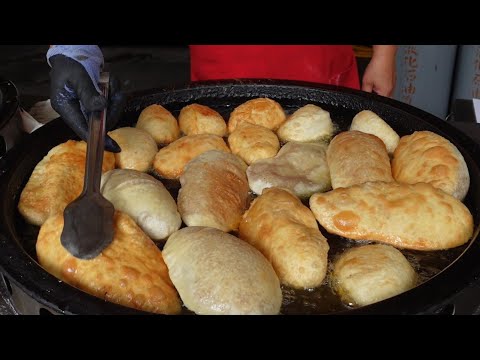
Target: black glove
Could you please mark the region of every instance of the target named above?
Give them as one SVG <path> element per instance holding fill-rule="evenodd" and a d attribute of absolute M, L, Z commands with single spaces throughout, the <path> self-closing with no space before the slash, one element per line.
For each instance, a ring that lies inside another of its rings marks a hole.
<path fill-rule="evenodd" d="M 51 66 L 50 77 L 50 92 L 51 104 L 54 110 L 62 117 L 65 122 L 81 139 L 86 141 L 88 136 L 88 126 L 86 117 L 82 111 L 82 106 L 85 113 L 102 110 L 106 105 L 106 100 L 97 90 L 89 74 L 83 65 L 79 62 L 69 57 L 59 54 L 50 57 L 49 60 Z M 120 84 L 117 79 L 110 77 L 109 103 L 106 121 L 106 127 L 107 131 L 113 128 L 117 123 L 120 115 L 123 109 L 124 101 L 124 97 L 120 89 Z M 119 146 L 110 136 L 106 135 L 105 140 L 105 150 L 113 152 L 120 152 L 121 150 Z"/>

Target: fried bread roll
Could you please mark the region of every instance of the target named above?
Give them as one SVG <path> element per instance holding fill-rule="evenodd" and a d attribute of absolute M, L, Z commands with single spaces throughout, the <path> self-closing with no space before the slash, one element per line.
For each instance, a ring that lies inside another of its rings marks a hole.
<path fill-rule="evenodd" d="M 239 156 L 249 165 L 258 160 L 274 157 L 278 152 L 280 148 L 280 143 L 275 133 L 265 127 L 244 122 L 239 125 L 228 137 L 228 143 L 232 153 Z"/>
<path fill-rule="evenodd" d="M 378 302 L 397 295 L 406 291 L 414 287 L 416 282 L 417 277 L 415 271 L 402 253 L 393 247 L 387 245 L 377 244 L 375 245 L 368 245 L 352 248 L 343 253 L 335 262 L 332 273 L 332 284 L 344 303 L 363 306 Z"/>
<path fill-rule="evenodd" d="M 37 164 L 20 196 L 18 207 L 20 214 L 30 223 L 34 225 L 40 226 L 46 221 L 48 217 L 58 213 L 62 213 L 66 206 L 76 199 L 81 193 L 83 188 L 86 159 L 86 143 L 82 141 L 69 140 L 52 148 L 44 158 Z M 105 172 L 114 168 L 115 164 L 115 159 L 113 153 L 108 152 L 104 152 L 102 171 Z"/>
<path fill-rule="evenodd" d="M 205 134 L 193 135 L 183 137 L 163 148 L 156 154 L 153 165 L 156 172 L 161 176 L 168 179 L 178 179 L 183 173 L 185 165 L 191 160 L 203 153 L 210 150 L 218 150 L 230 153 L 230 150 L 223 139 L 220 136 Z"/>
<path fill-rule="evenodd" d="M 329 246 L 326 239 L 320 232 L 314 217 L 310 210 L 302 204 L 300 200 L 288 190 L 277 188 L 270 188 L 264 190 L 261 196 L 257 197 L 243 217 L 239 227 L 239 236 L 258 249 L 272 264 L 281 282 L 286 285 L 296 288 L 313 288 L 321 285 L 326 275 Z"/>
<path fill-rule="evenodd" d="M 471 238 L 473 231 L 473 219 L 467 207 L 452 196 L 425 183 L 410 185 L 391 182 L 369 182 L 347 188 L 340 188 L 323 194 L 319 193 L 313 195 L 310 199 L 310 207 L 319 223 L 330 233 L 356 240 L 370 240 L 390 244 L 399 248 L 422 250 L 439 250 L 453 248 L 464 244 Z"/>
<path fill-rule="evenodd" d="M 444 191 L 460 200 L 464 199 L 468 191 L 470 184 L 470 180 L 468 168 L 462 155 L 456 147 L 448 140 L 432 132 L 426 131 L 417 131 L 411 135 L 402 137 L 393 157 L 392 164 L 392 172 L 396 181 L 404 183 L 411 184 L 422 182 L 429 183 L 433 186 Z"/>
<path fill-rule="evenodd" d="M 280 139 L 285 142 L 289 141 L 308 142 L 321 141 L 330 139 L 334 130 L 333 124 L 329 113 L 318 106 L 312 104 L 308 104 L 295 111 L 279 128 L 277 134 Z"/>
<path fill-rule="evenodd" d="M 40 263 L 47 271 L 61 280 L 77 288 L 102 299 L 125 306 L 149 312 L 164 314 L 178 314 L 181 309 L 180 299 L 170 279 L 160 250 L 143 232 L 128 215 L 116 211 L 114 219 L 114 238 L 112 243 L 95 258 L 90 260 L 82 260 L 71 255 L 61 244 L 60 239 L 63 228 L 63 215 L 59 214 L 48 219 L 40 229 L 36 246 L 37 256 Z"/>
<path fill-rule="evenodd" d="M 257 194 L 261 194 L 265 188 L 276 187 L 288 189 L 295 193 L 295 195 L 303 199 L 308 198 L 314 193 L 326 191 L 331 189 L 330 174 L 326 159 L 326 153 L 327 145 L 323 143 L 305 143 L 289 142 L 283 146 L 275 157 L 268 159 L 259 160 L 248 167 L 247 173 L 250 189 Z"/>
<path fill-rule="evenodd" d="M 332 188 L 346 187 L 370 181 L 394 181 L 391 172 L 390 160 L 384 144 L 379 138 L 373 135 L 357 131 L 347 131 L 339 134 L 330 142 L 327 151 L 327 160 L 331 178 Z"/>
<path fill-rule="evenodd" d="M 222 116 L 216 111 L 207 106 L 194 103 L 195 104 L 188 105 L 182 108 L 179 115 L 179 126 L 181 131 L 186 135 L 209 134 L 216 135 L 222 137 L 226 136 L 227 130 L 226 123 Z"/>
<path fill-rule="evenodd" d="M 170 236 L 164 248 L 163 254 L 170 276 L 184 303 L 190 310 L 203 315 L 271 315 L 278 314 L 282 300 L 282 294 L 278 278 L 270 263 L 259 251 L 242 240 L 216 229 L 205 227 L 187 227 L 176 232 Z"/>
<path fill-rule="evenodd" d="M 102 195 L 114 205 L 115 209 L 123 212 L 129 215 L 152 240 L 163 240 L 180 228 L 182 221 L 175 201 L 168 191 L 160 181 L 149 175 L 133 170 L 128 170 L 114 169 L 102 175 L 101 188 Z"/>
<path fill-rule="evenodd" d="M 236 107 L 230 115 L 228 123 L 228 129 L 229 133 L 232 133 L 240 123 L 245 122 L 251 123 L 257 125 L 263 126 L 273 131 L 277 130 L 281 124 L 285 122 L 286 118 L 285 112 L 279 103 L 269 98 L 257 98 L 249 100 L 242 104 Z"/>
<path fill-rule="evenodd" d="M 180 179 L 181 187 L 178 196 L 178 208 L 183 220 L 187 226 L 208 226 L 227 232 L 237 229 L 242 215 L 247 207 L 248 193 L 249 189 L 245 171 L 247 166 L 240 158 L 233 154 L 213 150 L 201 154 L 187 165 L 184 173 Z"/>
<path fill-rule="evenodd" d="M 394 152 L 399 142 L 400 137 L 385 121 L 372 111 L 368 110 L 363 110 L 355 115 L 350 126 L 350 130 L 355 130 L 371 134 L 376 136 L 383 141 L 386 147 L 387 151 L 390 155 Z"/>
<path fill-rule="evenodd" d="M 153 160 L 158 150 L 157 144 L 150 134 L 145 131 L 138 128 L 125 127 L 123 128 L 119 128 L 109 132 L 110 137 L 116 141 L 121 149 L 121 153 L 114 153 L 117 168 L 124 169 L 130 169 L 145 172 L 149 171 L 152 168 Z"/>
<path fill-rule="evenodd" d="M 137 121 L 136 128 L 143 129 L 151 135 L 158 145 L 166 145 L 171 143 L 180 137 L 180 131 L 177 120 L 175 118 L 170 112 L 161 105 L 154 104 L 147 107 L 141 112 Z"/>

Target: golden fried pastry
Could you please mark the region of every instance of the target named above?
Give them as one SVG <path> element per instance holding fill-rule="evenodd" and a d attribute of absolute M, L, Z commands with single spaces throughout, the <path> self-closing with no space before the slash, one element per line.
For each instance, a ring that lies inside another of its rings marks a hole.
<path fill-rule="evenodd" d="M 257 197 L 243 217 L 239 227 L 239 236 L 259 250 L 272 264 L 281 282 L 286 285 L 296 288 L 313 288 L 321 285 L 326 275 L 329 246 L 326 239 L 320 232 L 315 218 L 309 209 L 294 195 L 290 191 L 278 188 L 270 188 L 264 190 L 261 196 Z"/>
<path fill-rule="evenodd" d="M 323 143 L 309 143 L 287 142 L 280 150 L 274 158 L 259 160 L 248 167 L 247 174 L 250 189 L 257 194 L 261 194 L 265 188 L 275 187 L 279 187 L 291 190 L 297 196 L 303 199 L 309 198 L 313 193 L 331 190 L 330 174 L 326 159 L 326 151 L 327 145 Z"/>
<path fill-rule="evenodd" d="M 180 228 L 182 221 L 175 201 L 171 195 L 161 182 L 150 175 L 133 170 L 129 170 L 115 169 L 103 174 L 101 184 L 101 191 L 104 197 L 114 205 L 115 209 L 123 212 L 129 215 L 150 238 L 155 241 L 160 240 L 165 240 L 167 237 Z"/>
<path fill-rule="evenodd" d="M 278 278 L 270 263 L 258 250 L 234 236 L 213 228 L 203 227 L 187 227 L 176 232 L 170 236 L 164 248 L 163 255 L 172 281 L 179 293 L 182 300 L 186 307 L 197 314 L 204 315 L 272 315 L 279 313 L 282 300 L 282 294 Z"/>
<path fill-rule="evenodd" d="M 281 124 L 285 122 L 286 118 L 285 112 L 279 103 L 269 98 L 258 98 L 250 100 L 236 107 L 230 115 L 228 123 L 228 130 L 231 134 L 241 122 L 246 122 L 266 127 L 271 130 L 275 131 L 279 128 Z"/>
<path fill-rule="evenodd" d="M 402 137 L 396 150 L 392 162 L 392 172 L 396 181 L 409 184 L 413 184 L 421 182 L 429 183 L 433 186 L 444 191 L 460 200 L 464 199 L 468 191 L 470 184 L 470 180 L 468 168 L 462 155 L 456 147 L 448 140 L 432 132 L 426 131 L 417 131 L 411 135 Z"/>
<path fill-rule="evenodd" d="M 390 161 L 386 148 L 383 142 L 376 136 L 358 131 L 347 131 L 339 134 L 330 142 L 327 151 L 327 161 L 330 172 L 332 188 L 348 187 L 353 185 L 360 184 L 370 181 L 383 181 L 387 182 L 394 181 L 392 175 Z"/>
<path fill-rule="evenodd" d="M 368 245 L 352 248 L 343 253 L 334 264 L 332 275 L 332 284 L 344 303 L 360 306 L 363 306 L 378 302 L 397 295 L 406 291 L 414 287 L 416 282 L 417 277 L 415 271 L 403 254 L 392 246 L 378 244 L 376 245 Z"/>
<path fill-rule="evenodd" d="M 153 160 L 158 150 L 157 144 L 148 132 L 145 131 L 138 128 L 125 127 L 116 129 L 108 133 L 112 139 L 116 141 L 121 148 L 121 152 L 115 154 L 116 167 L 122 169 L 130 169 L 145 172 L 149 171 L 152 167 Z"/>
<path fill-rule="evenodd" d="M 228 139 L 228 143 L 232 153 L 239 156 L 249 165 L 254 162 L 261 159 L 272 158 L 277 154 L 280 148 L 280 144 L 276 135 L 270 130 L 262 126 L 251 124 L 243 121 L 229 136 Z"/>
<path fill-rule="evenodd" d="M 20 196 L 18 207 L 20 214 L 30 223 L 34 225 L 40 226 L 51 216 L 57 213 L 62 213 L 66 206 L 78 197 L 81 193 L 83 189 L 86 159 L 86 143 L 82 141 L 69 140 L 51 149 L 45 157 L 37 164 Z M 115 164 L 115 159 L 113 153 L 108 152 L 104 152 L 102 168 L 103 172 L 113 169 Z"/>
<path fill-rule="evenodd" d="M 473 218 L 466 206 L 450 195 L 425 183 L 410 185 L 391 182 L 370 182 L 346 188 L 340 188 L 323 194 L 317 193 L 310 198 L 310 207 L 319 223 L 330 233 L 356 240 L 370 240 L 390 244 L 398 248 L 422 250 L 439 250 L 453 248 L 464 244 L 471 238 L 473 231 Z"/>
<path fill-rule="evenodd" d="M 63 228 L 63 215 L 59 214 L 48 219 L 40 229 L 36 245 L 37 256 L 41 265 L 47 271 L 61 280 L 77 288 L 102 299 L 125 306 L 149 312 L 165 314 L 175 314 L 180 312 L 181 304 L 177 293 L 170 280 L 161 252 L 157 247 L 142 231 L 129 216 L 117 211 L 114 218 L 114 241 L 96 257 L 90 260 L 85 260 L 74 257 L 61 245 L 60 239 Z"/>
<path fill-rule="evenodd" d="M 226 136 L 227 130 L 226 123 L 222 116 L 216 111 L 207 106 L 194 103 L 195 104 L 188 105 L 182 108 L 179 115 L 179 126 L 181 131 L 186 135 L 209 134 L 216 135 L 222 137 Z"/>
<path fill-rule="evenodd" d="M 329 112 L 325 111 L 320 107 L 312 104 L 308 104 L 295 111 L 280 127 L 277 132 L 278 137 L 285 142 L 289 141 L 308 142 L 329 140 L 333 134 L 334 128 Z"/>
<path fill-rule="evenodd" d="M 185 165 L 191 160 L 203 153 L 210 150 L 218 150 L 230 153 L 230 150 L 223 139 L 220 136 L 205 134 L 193 135 L 183 137 L 163 148 L 156 154 L 153 165 L 156 172 L 161 176 L 168 179 L 178 179 L 183 173 Z"/>
<path fill-rule="evenodd" d="M 135 128 L 143 129 L 151 135 L 158 145 L 164 145 L 169 144 L 176 140 L 180 137 L 180 130 L 176 119 L 170 112 L 161 105 L 154 104 L 145 108 L 140 114 Z"/>
<path fill-rule="evenodd" d="M 364 110 L 356 114 L 351 123 L 350 130 L 355 130 L 371 134 L 376 136 L 383 141 L 386 147 L 387 151 L 390 155 L 394 152 L 399 142 L 399 136 L 385 121 L 372 111 L 368 110 Z"/>
<path fill-rule="evenodd" d="M 219 229 L 226 232 L 236 230 L 247 205 L 249 187 L 245 173 L 247 166 L 238 156 L 220 151 L 212 150 L 200 155 L 188 163 L 183 174 L 180 179 L 181 187 L 178 196 L 178 208 L 182 218 L 187 226 L 207 226 Z"/>

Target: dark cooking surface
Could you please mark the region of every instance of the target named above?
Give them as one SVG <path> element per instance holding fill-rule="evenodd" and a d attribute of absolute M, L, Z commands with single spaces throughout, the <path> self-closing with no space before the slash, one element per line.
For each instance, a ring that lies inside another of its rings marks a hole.
<path fill-rule="evenodd" d="M 237 82 L 237 85 L 220 89 L 216 87 L 207 87 L 179 90 L 172 93 L 151 93 L 136 98 L 131 101 L 122 125 L 131 124 L 145 106 L 157 102 L 163 104 L 176 115 L 185 104 L 195 101 L 208 105 L 227 115 L 233 107 L 245 101 L 247 97 L 268 96 L 276 99 L 288 110 L 292 111 L 309 102 L 317 103 L 331 112 L 333 121 L 339 125 L 344 130 L 358 111 L 369 108 L 390 120 L 395 124 L 394 128 L 402 135 L 413 132 L 413 129 L 424 129 L 433 130 L 448 138 L 447 133 L 398 110 L 394 111 L 388 106 L 376 104 L 373 97 L 368 96 L 360 101 L 354 97 L 354 93 L 347 95 L 332 94 L 327 91 L 319 94 L 317 89 L 300 89 L 286 86 L 278 88 L 271 85 L 254 89 Z M 35 165 L 51 147 L 63 141 L 69 132 L 62 123 L 53 123 L 39 130 L 34 146 L 38 151 L 34 153 L 30 152 L 22 159 L 29 163 L 27 167 L 19 165 L 23 183 L 14 183 L 15 188 L 21 189 Z M 469 245 L 443 252 L 404 252 L 415 267 L 416 263 L 425 279 L 442 269 L 462 252 Z M 328 287 L 316 291 L 297 293 L 296 302 L 303 298 L 305 307 L 303 313 L 314 312 L 326 312 L 345 308 L 334 301 L 324 301 L 324 306 L 319 308 L 313 301 L 316 297 L 331 298 Z M 467 198 L 467 204 L 474 215 L 475 225 L 478 225 L 479 205 L 476 185 L 480 184 L 478 169 L 472 159 L 466 155 L 466 160 L 469 165 L 472 178 L 472 189 Z M 24 239 L 31 239 L 23 242 L 27 251 L 34 256 L 35 228 L 30 228 L 21 224 L 22 219 L 18 216 L 15 217 L 17 231 L 22 234 Z M 331 249 L 331 255 L 340 249 L 357 243 L 334 238 L 329 235 Z M 284 308 L 285 312 L 292 313 L 298 312 L 299 306 L 291 302 L 290 291 L 285 291 Z M 456 274 L 457 279 L 452 285 L 452 294 L 465 285 L 465 279 L 461 279 L 461 275 Z M 432 297 L 442 289 L 438 289 L 421 286 L 418 293 L 428 294 Z M 388 303 L 394 304 L 402 299 L 412 298 L 412 295 L 405 294 Z M 457 146 L 462 150 L 458 143 L 463 141 L 462 134 L 454 134 Z M 426 284 L 437 283 L 437 287 L 442 286 L 440 276 Z M 50 280 L 47 275 L 42 275 L 42 281 Z M 408 312 L 410 310 L 398 308 L 398 312 Z M 446 272 L 441 274 L 444 279 L 449 277 Z M 388 306 L 383 311 L 397 312 L 392 310 L 386 310 Z M 53 129 L 48 134 L 48 128 Z M 381 309 L 381 305 L 374 308 Z"/>

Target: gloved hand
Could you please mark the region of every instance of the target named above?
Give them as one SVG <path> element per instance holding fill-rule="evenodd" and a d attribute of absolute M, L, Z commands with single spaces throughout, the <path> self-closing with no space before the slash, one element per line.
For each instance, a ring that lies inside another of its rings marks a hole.
<path fill-rule="evenodd" d="M 88 136 L 88 125 L 87 120 L 89 112 L 102 110 L 107 105 L 107 101 L 100 93 L 98 85 L 99 77 L 103 64 L 103 54 L 97 45 L 57 45 L 50 48 L 47 54 L 47 61 L 51 67 L 50 76 L 50 97 L 52 107 L 64 120 L 69 127 L 82 139 L 86 141 Z M 124 97 L 120 90 L 120 84 L 115 78 L 111 77 L 106 124 L 106 129 L 110 130 L 116 125 L 124 104 Z M 120 146 L 106 134 L 105 141 L 105 149 L 112 152 L 121 152 Z"/>

